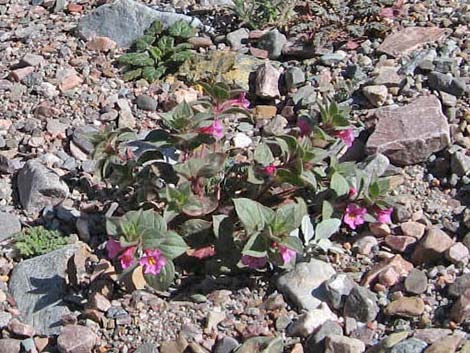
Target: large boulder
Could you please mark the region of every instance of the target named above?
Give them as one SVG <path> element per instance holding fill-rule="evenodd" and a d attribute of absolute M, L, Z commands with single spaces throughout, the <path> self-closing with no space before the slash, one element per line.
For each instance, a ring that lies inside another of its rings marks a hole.
<path fill-rule="evenodd" d="M 0 242 L 4 240 L 8 239 L 16 233 L 20 232 L 21 230 L 21 224 L 17 216 L 14 215 L 9 213 L 4 212 L 0 212 Z"/>
<path fill-rule="evenodd" d="M 442 111 L 441 104 L 438 98 L 434 96 L 425 96 L 417 99 L 413 102 L 407 105 L 400 107 L 390 107 L 378 109 L 375 113 L 377 120 L 375 130 L 368 140 L 365 151 L 369 154 L 381 153 L 388 157 L 394 164 L 404 166 L 419 163 L 425 161 L 432 153 L 440 151 L 450 144 L 450 136 L 449 127 L 446 117 Z"/>
<path fill-rule="evenodd" d="M 188 22 L 195 27 L 203 27 L 201 21 L 196 18 L 176 13 L 158 11 L 140 3 L 130 0 L 117 0 L 115 2 L 101 6 L 80 20 L 77 29 L 79 36 L 86 40 L 89 40 L 95 37 L 107 37 L 116 42 L 119 47 L 130 47 L 136 39 L 143 35 L 144 31 L 155 21 L 158 20 L 169 26 L 178 21 L 183 20 Z"/>
<path fill-rule="evenodd" d="M 66 276 L 67 278 L 67 265 L 70 259 L 85 245 L 81 243 L 69 245 L 55 251 L 23 261 L 16 266 L 12 273 L 9 286 L 10 292 L 16 302 L 21 314 L 22 321 L 34 327 L 38 335 L 50 335 L 59 334 L 61 326 L 61 320 L 63 316 L 70 313 L 63 300 L 67 293 Z"/>

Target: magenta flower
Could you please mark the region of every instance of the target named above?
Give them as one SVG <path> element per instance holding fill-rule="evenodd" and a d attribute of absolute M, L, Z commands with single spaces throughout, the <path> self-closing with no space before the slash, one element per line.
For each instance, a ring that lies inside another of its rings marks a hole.
<path fill-rule="evenodd" d="M 309 122 L 305 119 L 301 119 L 297 121 L 297 125 L 300 129 L 301 135 L 304 136 L 310 135 L 312 132 L 312 128 Z"/>
<path fill-rule="evenodd" d="M 384 210 L 380 209 L 377 212 L 377 218 L 378 222 L 383 224 L 388 223 L 392 223 L 391 218 L 391 216 L 393 212 L 393 208 L 389 208 Z"/>
<path fill-rule="evenodd" d="M 344 142 L 347 147 L 351 147 L 355 139 L 354 132 L 352 128 L 347 128 L 349 129 L 342 130 L 337 132 L 336 135 L 338 137 Z"/>
<path fill-rule="evenodd" d="M 268 165 L 270 166 L 267 166 L 263 169 L 265 173 L 271 176 L 274 176 L 276 174 L 277 168 L 277 167 L 273 165 Z"/>
<path fill-rule="evenodd" d="M 241 259 L 242 264 L 249 267 L 250 268 L 255 269 L 259 269 L 265 267 L 267 263 L 267 258 L 265 257 L 255 257 L 247 255 L 243 255 Z"/>
<path fill-rule="evenodd" d="M 246 109 L 248 109 L 250 105 L 250 101 L 246 98 L 246 93 L 242 92 L 238 98 L 228 100 L 224 102 L 216 107 L 216 112 L 220 113 L 232 107 L 240 107 Z"/>
<path fill-rule="evenodd" d="M 149 274 L 158 275 L 166 264 L 166 260 L 165 258 L 159 249 L 147 249 L 144 256 L 140 258 L 139 263 L 140 265 L 144 266 L 144 273 Z"/>
<path fill-rule="evenodd" d="M 294 250 L 290 249 L 287 247 L 282 245 L 278 245 L 279 251 L 285 264 L 289 263 L 290 262 L 296 257 L 296 253 Z"/>
<path fill-rule="evenodd" d="M 106 248 L 108 256 L 108 257 L 112 259 L 116 257 L 124 248 L 121 247 L 120 242 L 114 239 L 109 239 L 106 244 Z"/>
<path fill-rule="evenodd" d="M 349 197 L 351 198 L 357 196 L 358 192 L 357 188 L 353 187 L 351 187 L 349 191 Z"/>
<path fill-rule="evenodd" d="M 364 216 L 365 216 L 367 212 L 366 208 L 364 208 L 360 207 L 355 204 L 349 204 L 346 209 L 345 214 L 343 220 L 350 228 L 354 230 L 359 226 L 365 223 L 365 219 Z"/>
<path fill-rule="evenodd" d="M 224 135 L 224 127 L 221 121 L 219 120 L 214 120 L 214 121 L 211 125 L 199 129 L 199 132 L 205 134 L 210 135 L 217 139 L 221 139 Z"/>
<path fill-rule="evenodd" d="M 123 269 L 126 269 L 134 265 L 135 261 L 135 255 L 136 247 L 132 246 L 134 247 L 131 247 L 127 248 L 121 256 L 119 256 L 120 262 Z"/>

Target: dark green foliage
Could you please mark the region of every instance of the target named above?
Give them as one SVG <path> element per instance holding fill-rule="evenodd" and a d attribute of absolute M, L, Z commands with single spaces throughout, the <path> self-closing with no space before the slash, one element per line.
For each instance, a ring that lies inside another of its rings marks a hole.
<path fill-rule="evenodd" d="M 192 45 L 185 41 L 195 35 L 195 30 L 187 22 L 180 20 L 175 23 L 166 29 L 164 29 L 164 25 L 159 21 L 154 22 L 150 28 L 146 30 L 144 35 L 135 42 L 133 48 L 134 51 L 123 55 L 117 59 L 120 64 L 126 65 L 127 69 L 123 79 L 129 81 L 142 78 L 146 80 L 150 83 L 155 81 L 170 73 L 175 72 L 178 67 L 192 56 Z"/>
<path fill-rule="evenodd" d="M 63 236 L 59 231 L 45 229 L 43 226 L 39 226 L 37 227 L 27 228 L 17 235 L 15 245 L 23 258 L 29 258 L 45 254 L 58 249 L 64 246 L 68 243 L 68 238 Z"/>

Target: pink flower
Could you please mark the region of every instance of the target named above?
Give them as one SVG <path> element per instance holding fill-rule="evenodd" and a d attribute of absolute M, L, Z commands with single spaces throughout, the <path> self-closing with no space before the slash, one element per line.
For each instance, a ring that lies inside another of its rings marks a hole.
<path fill-rule="evenodd" d="M 204 127 L 199 129 L 199 132 L 204 134 L 211 135 L 215 138 L 217 139 L 221 139 L 224 135 L 224 127 L 221 121 L 219 120 L 214 120 L 214 121 L 210 126 Z"/>
<path fill-rule="evenodd" d="M 285 246 L 281 245 L 278 245 L 279 251 L 279 252 L 281 255 L 285 264 L 289 263 L 290 262 L 296 257 L 296 253 L 294 250 L 290 249 Z"/>
<path fill-rule="evenodd" d="M 265 257 L 255 257 L 247 255 L 243 255 L 241 259 L 242 264 L 249 267 L 249 268 L 256 269 L 262 268 L 266 266 L 267 262 L 267 258 Z"/>
<path fill-rule="evenodd" d="M 354 133 L 352 128 L 347 128 L 349 129 L 342 130 L 337 132 L 336 135 L 338 137 L 344 142 L 347 147 L 351 147 L 355 139 Z"/>
<path fill-rule="evenodd" d="M 106 248 L 108 256 L 108 257 L 112 259 L 116 257 L 123 249 L 120 244 L 120 242 L 114 239 L 109 239 L 106 244 Z"/>
<path fill-rule="evenodd" d="M 364 208 L 360 207 L 355 204 L 349 204 L 346 209 L 345 214 L 343 220 L 350 228 L 354 230 L 359 226 L 365 223 L 365 219 L 364 217 L 367 211 L 366 208 Z"/>
<path fill-rule="evenodd" d="M 141 257 L 139 261 L 140 265 L 144 266 L 144 273 L 149 274 L 158 275 L 166 264 L 166 260 L 165 258 L 159 249 L 146 249 L 145 252 L 145 256 Z"/>
<path fill-rule="evenodd" d="M 349 191 L 349 197 L 351 198 L 357 196 L 358 192 L 358 191 L 355 187 L 351 187 Z"/>
<path fill-rule="evenodd" d="M 305 119 L 301 119 L 297 121 L 297 125 L 300 129 L 301 135 L 304 136 L 310 135 L 312 132 L 312 128 L 309 122 Z"/>
<path fill-rule="evenodd" d="M 136 247 L 132 246 L 134 247 L 131 247 L 127 248 L 121 256 L 119 256 L 120 262 L 123 269 L 126 269 L 134 265 L 135 259 L 135 255 Z"/>
<path fill-rule="evenodd" d="M 220 105 L 216 107 L 216 111 L 220 113 L 232 107 L 240 107 L 246 109 L 248 109 L 250 105 L 250 101 L 246 98 L 246 93 L 242 92 L 239 97 L 235 99 L 231 99 L 224 102 Z"/>
<path fill-rule="evenodd" d="M 383 224 L 388 223 L 392 223 L 391 218 L 391 216 L 393 212 L 393 208 L 389 208 L 384 210 L 380 209 L 377 212 L 377 218 L 378 222 Z"/>
<path fill-rule="evenodd" d="M 267 166 L 263 169 L 265 173 L 271 176 L 274 176 L 276 174 L 277 168 L 277 167 L 273 165 L 268 165 L 270 166 Z"/>

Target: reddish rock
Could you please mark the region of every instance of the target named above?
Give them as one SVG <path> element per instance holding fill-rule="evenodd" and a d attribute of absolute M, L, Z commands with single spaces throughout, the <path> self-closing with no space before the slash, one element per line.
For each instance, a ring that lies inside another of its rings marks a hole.
<path fill-rule="evenodd" d="M 206 37 L 193 37 L 189 39 L 188 42 L 193 45 L 194 49 L 204 48 L 208 48 L 212 46 L 213 44 L 212 40 L 210 38 Z"/>
<path fill-rule="evenodd" d="M 370 223 L 369 225 L 369 229 L 372 233 L 374 235 L 378 237 L 386 237 L 386 236 L 391 234 L 391 230 L 389 226 L 387 224 L 381 223 Z"/>
<path fill-rule="evenodd" d="M 64 327 L 62 333 L 58 336 L 57 343 L 58 348 L 60 353 L 91 353 L 94 346 L 96 345 L 97 339 L 96 335 L 88 327 L 76 325 L 69 325 Z"/>
<path fill-rule="evenodd" d="M 107 37 L 95 37 L 87 43 L 87 47 L 89 50 L 107 52 L 117 47 L 117 43 L 111 39 Z"/>
<path fill-rule="evenodd" d="M 420 223 L 412 221 L 407 221 L 409 222 L 402 223 L 400 226 L 402 231 L 404 235 L 413 237 L 417 239 L 421 239 L 425 232 L 426 228 L 426 226 Z"/>
<path fill-rule="evenodd" d="M 442 113 L 441 104 L 438 98 L 434 96 L 419 97 L 414 102 L 402 107 L 394 108 L 389 107 L 376 110 L 375 115 L 378 120 L 374 131 L 367 142 L 366 151 L 369 154 L 381 153 L 387 156 L 395 165 L 408 165 L 423 162 L 433 153 L 441 150 L 450 144 L 449 127 L 446 116 Z"/>
<path fill-rule="evenodd" d="M 70 90 L 80 85 L 83 81 L 83 79 L 79 76 L 77 74 L 71 73 L 63 78 L 59 85 L 59 89 L 63 92 Z"/>
<path fill-rule="evenodd" d="M 4 338 L 5 339 L 0 339 L 0 353 L 19 353 L 21 350 L 21 341 L 16 339 Z"/>
<path fill-rule="evenodd" d="M 29 66 L 27 67 L 21 68 L 14 70 L 10 73 L 10 77 L 14 80 L 18 82 L 22 81 L 24 78 L 31 74 L 35 71 L 35 68 L 31 66 Z"/>
<path fill-rule="evenodd" d="M 408 247 L 410 245 L 415 243 L 416 242 L 416 238 L 408 236 L 397 236 L 391 235 L 385 238 L 385 243 L 392 249 L 400 252 L 404 252 Z"/>
<path fill-rule="evenodd" d="M 470 254 L 468 248 L 463 244 L 459 242 L 458 242 L 454 244 L 447 250 L 446 254 L 446 258 L 451 262 L 458 265 L 461 264 L 466 265 L 469 261 Z"/>
<path fill-rule="evenodd" d="M 26 324 L 21 323 L 18 319 L 13 319 L 9 322 L 8 327 L 9 331 L 15 334 L 16 335 L 24 337 L 31 337 L 35 335 L 36 333 L 35 329 L 33 327 Z"/>
<path fill-rule="evenodd" d="M 399 255 L 395 255 L 395 256 L 380 263 L 374 266 L 367 274 L 364 278 L 362 282 L 363 285 L 370 285 L 378 279 L 380 274 L 390 268 L 394 268 L 395 271 L 402 277 L 406 277 L 413 268 L 413 264 L 405 260 Z"/>
<path fill-rule="evenodd" d="M 68 12 L 73 13 L 82 13 L 84 9 L 85 8 L 81 5 L 73 3 L 69 3 L 67 6 L 67 8 Z"/>
<path fill-rule="evenodd" d="M 275 98 L 280 96 L 279 87 L 278 87 L 281 74 L 278 70 L 268 63 L 264 63 L 257 69 L 256 74 L 256 95 L 260 97 L 267 98 Z"/>
<path fill-rule="evenodd" d="M 453 245 L 453 241 L 445 232 L 438 228 L 434 227 L 429 229 L 427 233 L 423 239 L 419 242 L 412 256 L 412 261 L 416 264 L 420 264 L 436 260 L 442 257 L 447 250 Z"/>
<path fill-rule="evenodd" d="M 379 282 L 386 287 L 391 287 L 398 283 L 400 279 L 400 274 L 396 271 L 394 267 L 390 267 L 382 271 L 379 275 Z"/>
<path fill-rule="evenodd" d="M 446 30 L 441 28 L 433 27 L 409 27 L 388 36 L 378 48 L 378 51 L 393 57 L 400 57 L 409 53 L 427 43 L 442 39 L 445 35 Z"/>
<path fill-rule="evenodd" d="M 389 304 L 384 311 L 386 315 L 394 316 L 411 317 L 416 317 L 422 315 L 424 311 L 425 307 L 424 301 L 419 297 L 402 297 L 394 301 Z"/>
<path fill-rule="evenodd" d="M 456 352 L 465 339 L 465 335 L 455 334 L 454 335 L 445 337 L 442 339 L 435 342 L 429 347 L 424 351 L 427 353 L 452 353 Z"/>

